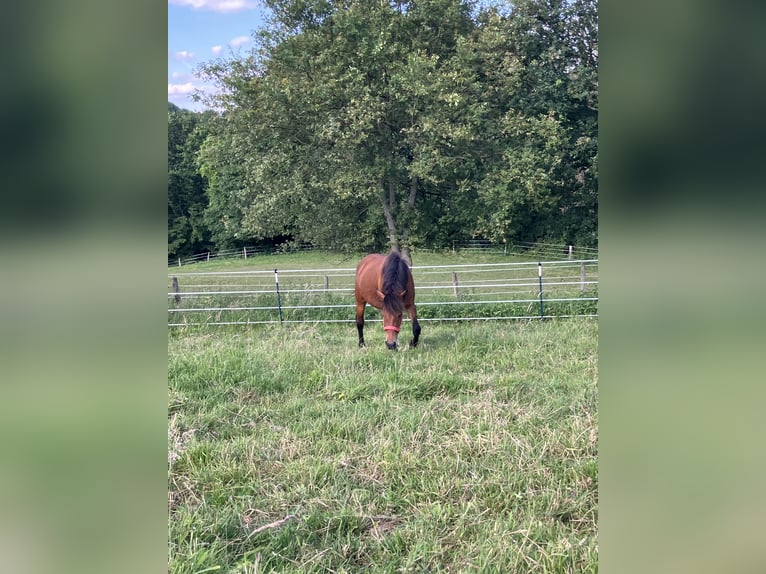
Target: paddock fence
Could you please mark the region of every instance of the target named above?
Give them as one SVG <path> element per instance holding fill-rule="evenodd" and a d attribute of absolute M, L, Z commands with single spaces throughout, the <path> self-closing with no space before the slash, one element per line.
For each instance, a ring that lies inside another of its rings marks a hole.
<path fill-rule="evenodd" d="M 453 241 L 450 247 L 435 249 L 418 247 L 415 251 L 422 252 L 446 251 L 457 252 L 478 252 L 490 254 L 501 254 L 537 260 L 544 259 L 548 260 L 569 259 L 596 259 L 598 255 L 598 248 L 573 245 L 533 242 L 518 242 L 502 244 L 480 239 L 468 239 L 470 240 Z M 168 257 L 168 267 L 180 267 L 217 260 L 239 259 L 244 261 L 255 258 L 261 255 L 269 255 L 291 253 L 316 250 L 315 246 L 309 243 L 286 243 L 275 247 L 259 246 L 245 246 L 241 248 L 212 251 L 208 251 L 191 256 L 179 257 Z"/>
<path fill-rule="evenodd" d="M 598 259 L 567 259 L 521 262 L 412 266 L 419 321 L 504 320 L 525 320 L 598 316 Z M 355 323 L 354 283 L 355 267 L 339 268 L 220 271 L 171 271 L 168 276 L 168 328 L 291 323 Z M 365 315 L 367 322 L 380 322 L 380 312 L 368 306 Z"/>

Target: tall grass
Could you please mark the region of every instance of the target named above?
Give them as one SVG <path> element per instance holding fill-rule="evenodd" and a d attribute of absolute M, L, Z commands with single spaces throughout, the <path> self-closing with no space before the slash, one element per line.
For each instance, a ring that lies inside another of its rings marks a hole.
<path fill-rule="evenodd" d="M 386 350 L 379 326 L 371 324 L 367 335 L 368 349 L 358 349 L 353 325 L 285 325 L 199 331 L 178 329 L 169 333 L 168 457 L 169 569 L 172 573 L 233 572 L 596 572 L 597 568 L 597 322 L 585 318 L 562 321 L 439 323 L 426 323 L 419 348 L 395 353 Z M 404 328 L 401 335 L 406 344 L 410 334 Z"/>

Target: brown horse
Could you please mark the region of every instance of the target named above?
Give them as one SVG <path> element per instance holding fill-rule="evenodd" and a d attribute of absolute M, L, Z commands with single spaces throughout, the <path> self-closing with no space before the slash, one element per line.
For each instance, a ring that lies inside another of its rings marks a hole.
<path fill-rule="evenodd" d="M 359 347 L 365 347 L 363 332 L 364 328 L 364 312 L 367 303 L 382 310 L 383 328 L 385 332 L 387 349 L 397 350 L 398 340 L 404 309 L 408 312 L 412 324 L 413 336 L 410 347 L 417 347 L 421 329 L 417 319 L 414 282 L 409 266 L 395 250 L 386 256 L 379 254 L 370 254 L 363 258 L 357 266 L 355 285 L 356 309 L 356 322 L 359 338 Z"/>

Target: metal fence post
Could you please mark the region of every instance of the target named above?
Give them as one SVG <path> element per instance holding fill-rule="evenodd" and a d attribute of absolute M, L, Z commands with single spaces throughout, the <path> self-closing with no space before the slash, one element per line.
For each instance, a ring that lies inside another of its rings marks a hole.
<path fill-rule="evenodd" d="M 539 290 L 539 299 L 540 315 L 541 321 L 544 317 L 543 296 L 542 273 L 542 263 L 538 261 Z"/>
<path fill-rule="evenodd" d="M 281 298 L 279 289 L 278 270 L 276 269 L 274 270 L 275 276 L 276 291 L 280 323 L 284 322 L 283 321 L 283 317 L 281 303 Z"/>

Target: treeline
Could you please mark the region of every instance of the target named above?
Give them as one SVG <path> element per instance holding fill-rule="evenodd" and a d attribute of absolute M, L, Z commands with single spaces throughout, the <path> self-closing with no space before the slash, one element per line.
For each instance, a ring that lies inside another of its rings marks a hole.
<path fill-rule="evenodd" d="M 595 0 L 523 0 L 491 6 L 458 0 L 264 0 L 272 17 L 255 35 L 255 49 L 243 56 L 204 64 L 203 72 L 221 91 L 205 102 L 219 112 L 192 113 L 169 104 L 168 125 L 169 161 L 168 248 L 170 256 L 270 242 L 298 241 L 335 249 L 383 250 L 393 246 L 408 254 L 409 246 L 448 246 L 456 239 L 482 237 L 496 242 L 545 241 L 597 246 L 598 68 L 597 9 Z"/>

